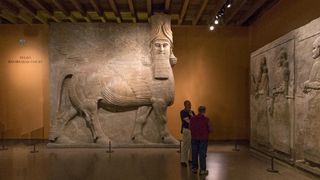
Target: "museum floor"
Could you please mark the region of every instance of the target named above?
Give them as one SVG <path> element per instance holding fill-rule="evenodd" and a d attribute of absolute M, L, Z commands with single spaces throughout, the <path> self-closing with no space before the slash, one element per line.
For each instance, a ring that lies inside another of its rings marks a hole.
<path fill-rule="evenodd" d="M 123 180 L 127 179 L 150 180 L 158 180 L 200 179 L 199 176 L 192 174 L 189 168 L 181 167 L 179 161 L 179 154 L 176 149 L 114 149 L 113 153 L 109 154 L 103 149 L 48 149 L 44 143 L 36 147 L 40 152 L 33 154 L 29 152 L 33 147 L 20 144 L 9 146 L 9 150 L 4 151 L 0 151 L 0 179 L 3 180 L 43 180 L 47 179 L 56 180 L 104 179 L 109 180 Z M 301 180 L 316 179 L 316 177 L 311 176 L 285 165 L 275 164 L 275 167 L 281 172 L 277 174 L 268 173 L 265 169 L 269 167 L 269 161 L 256 155 L 252 155 L 247 146 L 240 146 L 241 152 L 232 152 L 232 145 L 220 144 L 219 145 L 209 145 L 207 162 L 208 166 L 209 174 L 205 179 L 216 180 L 275 180 L 279 179 Z"/>

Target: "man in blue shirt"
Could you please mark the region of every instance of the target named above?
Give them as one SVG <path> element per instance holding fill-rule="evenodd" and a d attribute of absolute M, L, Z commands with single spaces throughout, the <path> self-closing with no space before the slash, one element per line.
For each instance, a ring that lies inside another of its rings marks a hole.
<path fill-rule="evenodd" d="M 180 113 L 181 121 L 182 125 L 181 126 L 182 140 L 181 155 L 181 159 L 180 161 L 182 166 L 187 166 L 188 158 L 189 160 L 189 155 L 191 152 L 191 133 L 189 129 L 189 125 L 191 117 L 192 117 L 196 114 L 191 110 L 191 103 L 189 100 L 185 100 L 184 103 L 184 108 Z"/>

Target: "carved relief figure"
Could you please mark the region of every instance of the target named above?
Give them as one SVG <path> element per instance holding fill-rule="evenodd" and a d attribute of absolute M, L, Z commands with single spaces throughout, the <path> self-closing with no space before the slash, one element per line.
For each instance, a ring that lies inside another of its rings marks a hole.
<path fill-rule="evenodd" d="M 269 133 L 268 116 L 268 112 L 267 101 L 269 94 L 269 80 L 267 62 L 266 57 L 262 57 L 260 64 L 259 72 L 255 90 L 255 99 L 257 107 L 256 106 L 257 112 L 256 110 L 257 115 L 255 124 L 256 128 L 256 142 L 262 145 L 267 146 L 269 145 Z"/>
<path fill-rule="evenodd" d="M 102 75 L 95 73 L 88 73 L 84 74 L 78 73 L 65 75 L 60 84 L 61 90 L 59 95 L 60 99 L 58 111 L 58 122 L 55 126 L 50 138 L 52 141 L 59 142 L 59 138 L 63 129 L 70 120 L 77 116 L 83 116 L 91 132 L 93 143 L 107 144 L 111 140 L 106 135 L 99 122 L 98 115 L 99 108 L 115 112 L 137 109 L 135 123 L 132 135 L 132 142 L 137 143 L 146 144 L 151 143 L 143 134 L 143 129 L 151 113 L 153 113 L 158 123 L 158 128 L 162 143 L 171 144 L 178 144 L 177 140 L 169 133 L 167 126 L 167 107 L 173 104 L 174 98 L 174 80 L 172 67 L 178 62 L 172 51 L 173 45 L 173 39 L 170 22 L 170 16 L 158 15 L 152 17 L 151 24 L 151 38 L 150 42 L 151 56 L 151 65 L 146 65 L 135 68 L 129 64 L 122 64 L 120 68 L 126 67 L 130 76 L 121 74 L 121 71 L 118 72 L 116 67 L 111 64 L 107 67 L 110 71 L 114 71 L 112 75 Z M 62 108 L 63 103 L 69 105 Z"/>
<path fill-rule="evenodd" d="M 308 103 L 308 111 L 306 123 L 305 136 L 304 148 L 305 158 L 307 160 L 315 163 L 320 164 L 320 135 L 319 131 L 320 123 L 320 38 L 317 38 L 313 44 L 312 57 L 315 61 L 313 65 L 310 73 L 309 78 L 304 84 L 304 90 L 303 92 L 309 95 L 310 99 Z"/>
<path fill-rule="evenodd" d="M 272 104 L 270 109 L 270 113 L 272 117 L 270 120 L 270 141 L 272 148 L 278 151 L 285 153 L 290 154 L 290 119 L 288 99 L 288 90 L 290 74 L 288 57 L 286 49 L 282 48 L 277 58 L 277 65 L 274 78 L 274 86 L 271 91 L 272 97 Z"/>

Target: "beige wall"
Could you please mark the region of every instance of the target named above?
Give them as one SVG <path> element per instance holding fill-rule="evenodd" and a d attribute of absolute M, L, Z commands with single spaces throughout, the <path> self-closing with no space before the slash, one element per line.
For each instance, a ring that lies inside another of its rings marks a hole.
<path fill-rule="evenodd" d="M 252 52 L 258 49 L 268 43 L 295 29 L 300 27 L 306 24 L 312 20 L 320 17 L 320 0 L 280 0 L 276 5 L 267 11 L 253 23 L 250 27 L 250 51 Z"/>
<path fill-rule="evenodd" d="M 183 107 L 184 99 L 190 99 L 195 110 L 198 105 L 202 104 L 208 106 L 208 115 L 212 121 L 215 130 L 210 139 L 249 139 L 249 120 L 248 83 L 249 53 L 257 49 L 294 29 L 299 27 L 320 16 L 320 1 L 310 0 L 282 0 L 272 8 L 267 11 L 248 28 L 223 28 L 210 33 L 205 27 L 174 27 L 174 52 L 180 62 L 173 68 L 176 80 L 176 95 L 175 104 L 168 110 L 168 120 L 169 128 L 176 138 L 180 138 L 180 123 L 179 112 Z M 49 122 L 48 116 L 49 110 L 48 88 L 49 84 L 48 69 L 48 27 L 40 25 L 36 26 L 18 25 L 0 25 L 0 122 L 5 125 L 7 138 L 24 138 L 28 137 L 47 138 Z M 19 60 L 20 56 L 31 56 L 43 62 L 30 64 L 14 63 L 7 63 L 11 59 Z M 20 38 L 25 38 L 27 41 L 25 46 L 21 47 L 18 42 Z"/>
<path fill-rule="evenodd" d="M 48 46 L 48 28 L 44 26 L 13 25 L 1 25 L 0 32 L 0 116 L 0 121 L 3 126 L 4 124 L 6 138 L 43 138 L 47 134 L 48 128 Z M 23 46 L 19 45 L 19 39 L 22 38 L 26 40 L 26 44 Z M 24 61 L 24 63 L 11 61 L 20 61 Z"/>
<path fill-rule="evenodd" d="M 176 80 L 176 97 L 175 104 L 169 108 L 168 117 L 169 128 L 176 138 L 180 138 L 180 123 L 179 112 L 183 107 L 183 101 L 188 98 L 192 101 L 194 109 L 200 104 L 208 106 L 208 115 L 212 120 L 215 130 L 211 137 L 214 139 L 244 139 L 248 138 L 249 127 L 248 110 L 248 83 L 246 77 L 248 73 L 248 33 L 247 28 L 222 29 L 214 32 L 210 32 L 205 28 L 178 27 L 173 29 L 174 31 L 175 54 L 178 58 L 179 62 L 174 69 Z M 26 138 L 30 137 L 43 138 L 47 138 L 49 122 L 48 115 L 49 106 L 48 95 L 49 80 L 48 75 L 48 27 L 39 25 L 37 26 L 27 26 L 23 25 L 5 26 L 2 25 L 0 29 L 0 44 L 1 50 L 0 54 L 1 64 L 0 71 L 1 87 L 0 91 L 1 105 L 1 122 L 6 125 L 6 138 Z M 10 58 L 19 59 L 20 56 L 31 56 L 42 60 L 42 63 L 34 64 L 8 63 Z M 23 37 L 27 41 L 25 46 L 21 47 L 18 42 Z"/>
<path fill-rule="evenodd" d="M 207 106 L 207 114 L 211 120 L 215 131 L 210 136 L 211 139 L 247 139 L 249 136 L 249 125 L 248 82 L 247 78 L 249 63 L 248 40 L 248 32 L 247 28 L 235 28 L 219 29 L 211 33 L 206 27 L 201 28 L 187 27 L 173 28 L 174 38 L 174 52 L 178 59 L 178 63 L 174 68 L 174 72 L 176 83 L 176 91 L 175 104 L 169 108 L 168 117 L 170 130 L 176 137 L 180 137 L 180 120 L 179 113 L 183 106 L 183 101 L 187 99 L 191 100 L 195 111 L 200 104 Z"/>

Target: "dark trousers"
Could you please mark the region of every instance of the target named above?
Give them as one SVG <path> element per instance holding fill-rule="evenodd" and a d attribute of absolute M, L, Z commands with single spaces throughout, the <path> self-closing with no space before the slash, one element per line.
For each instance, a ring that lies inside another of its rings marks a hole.
<path fill-rule="evenodd" d="M 196 140 L 192 139 L 192 168 L 194 169 L 198 169 L 198 158 L 200 162 L 200 170 L 206 170 L 206 158 L 207 150 L 208 140 Z"/>

